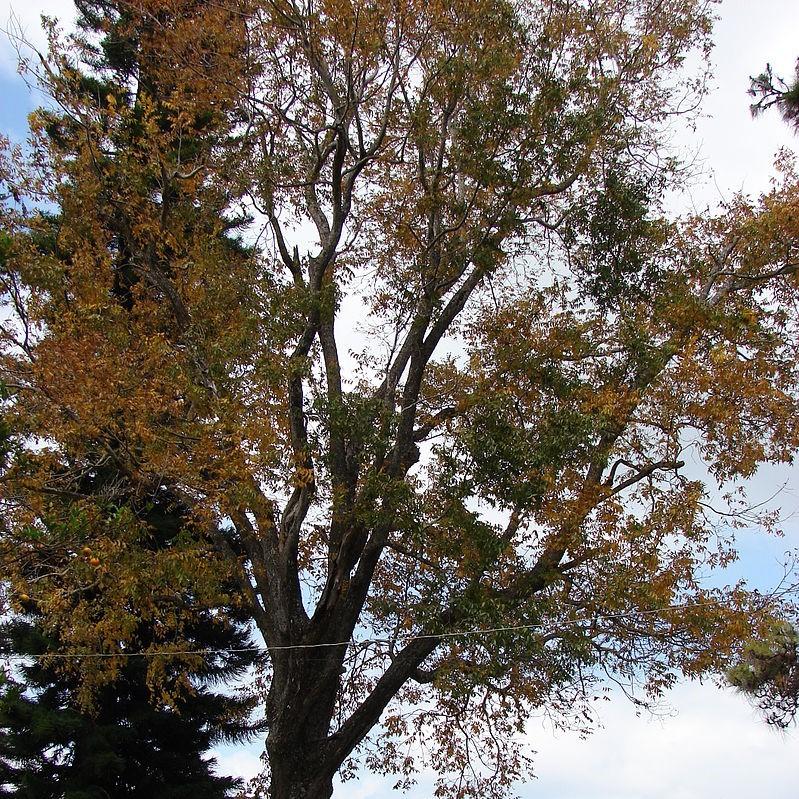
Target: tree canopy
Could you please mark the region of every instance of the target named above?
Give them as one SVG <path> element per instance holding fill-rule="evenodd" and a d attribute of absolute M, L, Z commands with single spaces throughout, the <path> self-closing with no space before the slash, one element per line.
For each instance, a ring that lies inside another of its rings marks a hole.
<path fill-rule="evenodd" d="M 48 651 L 58 652 L 57 641 L 47 639 L 36 622 L 18 620 L 0 627 L 0 652 L 34 659 L 16 676 L 0 680 L 0 796 L 21 799 L 115 799 L 160 796 L 170 799 L 224 799 L 238 793 L 243 781 L 215 774 L 216 763 L 208 754 L 212 745 L 221 741 L 242 742 L 255 731 L 246 721 L 253 698 L 232 697 L 208 687 L 240 675 L 253 657 L 253 650 L 226 658 L 207 659 L 188 672 L 193 686 L 168 703 L 153 701 L 146 678 L 147 666 L 142 658 L 129 658 L 114 681 L 93 693 L 91 708 L 81 707 L 79 675 L 58 669 L 58 659 L 46 664 Z M 245 633 L 216 628 L 200 615 L 192 637 L 195 648 L 243 648 L 250 644 Z M 170 680 L 185 679 L 186 669 L 166 675 Z"/>
<path fill-rule="evenodd" d="M 753 699 L 769 724 L 784 728 L 795 722 L 799 711 L 799 631 L 796 626 L 795 607 L 787 619 L 781 619 L 775 622 L 762 638 L 748 642 L 743 651 L 741 660 L 729 669 L 727 676 L 730 683 Z M 749 94 L 759 99 L 750 106 L 754 117 L 776 106 L 787 123 L 799 131 L 799 61 L 797 61 L 797 72 L 792 85 L 774 75 L 771 65 L 767 64 L 766 71 L 751 79 Z"/>
<path fill-rule="evenodd" d="M 747 640 L 768 635 L 776 611 L 767 598 L 740 585 L 713 589 L 702 576 L 734 559 L 734 527 L 756 523 L 738 488 L 762 463 L 788 463 L 799 444 L 797 373 L 799 180 L 787 155 L 772 192 L 754 201 L 739 196 L 718 214 L 669 220 L 662 203 L 684 174 L 667 141 L 668 125 L 702 96 L 705 77 L 686 74 L 688 55 L 707 56 L 714 4 L 697 0 L 305 0 L 79 0 L 80 34 L 65 38 L 52 26 L 50 52 L 34 69 L 53 102 L 32 116 L 31 152 L 4 149 L 0 265 L 4 301 L 2 371 L 7 438 L 2 480 L 5 517 L 0 544 L 8 606 L 19 613 L 32 601 L 88 696 L 116 680 L 127 652 L 143 653 L 153 687 L 165 662 L 187 669 L 190 616 L 205 607 L 247 616 L 267 649 L 262 678 L 268 774 L 254 790 L 278 799 L 328 799 L 335 774 L 351 775 L 359 764 L 407 783 L 425 762 L 440 774 L 439 796 L 504 795 L 531 767 L 519 737 L 532 710 L 544 708 L 564 724 L 585 725 L 603 680 L 642 684 L 642 697 L 656 696 L 682 675 L 722 674 Z M 166 547 L 152 547 L 148 509 L 167 503 L 182 509 L 187 521 Z M 158 634 L 138 639 L 142 622 Z"/>
<path fill-rule="evenodd" d="M 260 730 L 250 717 L 257 697 L 235 693 L 232 684 L 246 676 L 259 659 L 244 615 L 229 600 L 220 608 L 198 603 L 190 584 L 174 582 L 171 606 L 161 605 L 162 612 L 182 615 L 181 630 L 187 649 L 196 653 L 191 659 L 171 659 L 168 646 L 154 670 L 143 656 L 121 657 L 111 679 L 99 685 L 83 680 L 83 669 L 63 668 L 58 627 L 41 604 L 27 595 L 20 595 L 17 617 L 0 625 L 0 652 L 17 666 L 8 674 L 0 673 L 0 796 L 22 799 L 114 799 L 159 796 L 175 799 L 223 799 L 239 792 L 243 781 L 217 775 L 209 750 L 217 742 L 245 742 Z M 136 543 L 151 554 L 174 546 L 188 520 L 186 509 L 167 497 L 150 498 L 144 507 L 119 492 L 121 478 L 107 465 L 81 481 L 80 489 L 113 518 L 136 514 L 147 526 L 149 535 Z M 28 531 L 38 549 L 38 558 L 27 560 L 23 579 L 34 583 L 48 572 L 64 567 L 64 547 L 92 540 L 81 528 L 89 520 L 70 496 L 50 505 L 46 529 Z M 162 640 L 163 619 L 137 613 L 136 596 L 119 598 L 128 605 L 127 647 L 140 648 Z M 100 587 L 87 582 L 78 589 L 80 603 L 92 604 Z M 89 567 L 101 566 L 94 550 L 85 542 L 78 554 Z M 104 495 L 112 484 L 121 507 L 109 508 Z"/>

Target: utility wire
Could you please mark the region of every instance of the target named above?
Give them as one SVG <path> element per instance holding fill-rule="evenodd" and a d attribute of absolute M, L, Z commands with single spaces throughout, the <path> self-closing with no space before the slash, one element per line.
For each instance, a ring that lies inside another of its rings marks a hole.
<path fill-rule="evenodd" d="M 187 650 L 157 650 L 133 652 L 102 653 L 98 652 L 80 653 L 61 653 L 57 652 L 27 655 L 6 654 L 0 655 L 0 659 L 13 662 L 51 658 L 72 659 L 98 659 L 148 657 L 159 657 L 229 654 L 251 652 L 266 654 L 281 651 L 323 649 L 346 646 L 361 648 L 380 644 L 389 645 L 401 642 L 406 644 L 413 641 L 487 635 L 505 632 L 515 632 L 547 629 L 541 624 L 523 624 L 490 628 L 481 628 L 433 633 L 401 635 L 393 639 L 379 638 L 356 639 L 345 641 L 269 646 L 257 646 L 234 648 Z M 577 626 L 595 621 L 621 619 L 644 616 L 663 615 L 668 612 L 726 604 L 726 600 L 720 599 L 701 602 L 686 603 L 660 608 L 598 615 L 587 619 L 574 619 L 563 622 L 558 629 Z M 547 634 L 557 631 L 548 628 Z"/>

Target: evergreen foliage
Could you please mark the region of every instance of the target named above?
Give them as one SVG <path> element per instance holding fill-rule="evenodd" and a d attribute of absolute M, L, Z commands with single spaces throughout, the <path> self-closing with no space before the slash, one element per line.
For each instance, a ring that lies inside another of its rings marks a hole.
<path fill-rule="evenodd" d="M 799 132 L 799 60 L 797 60 L 794 77 L 789 83 L 774 74 L 771 65 L 767 64 L 765 71 L 756 76 L 751 78 L 749 94 L 758 99 L 750 106 L 753 116 L 757 116 L 773 106 L 777 107 L 786 122 Z"/>
<path fill-rule="evenodd" d="M 783 728 L 795 722 L 799 708 L 799 630 L 788 621 L 774 625 L 766 636 L 747 645 L 741 661 L 728 671 L 728 678 L 730 683 L 752 698 L 769 724 Z"/>
<path fill-rule="evenodd" d="M 215 763 L 207 754 L 210 747 L 221 741 L 241 741 L 254 731 L 247 722 L 251 701 L 215 691 L 210 684 L 224 683 L 241 676 L 254 657 L 246 652 L 222 658 L 201 658 L 191 674 L 192 686 L 171 702 L 153 702 L 147 680 L 147 664 L 143 658 L 127 658 L 116 679 L 95 693 L 91 708 L 81 707 L 78 676 L 63 669 L 59 659 L 40 658 L 59 649 L 56 641 L 46 635 L 34 615 L 9 622 L 0 627 L 0 652 L 31 657 L 14 675 L 6 675 L 0 688 L 0 786 L 0 796 L 33 799 L 222 799 L 241 786 L 236 779 L 215 775 Z M 242 629 L 228 629 L 207 618 L 198 618 L 191 639 L 198 648 L 243 648 L 252 643 Z"/>

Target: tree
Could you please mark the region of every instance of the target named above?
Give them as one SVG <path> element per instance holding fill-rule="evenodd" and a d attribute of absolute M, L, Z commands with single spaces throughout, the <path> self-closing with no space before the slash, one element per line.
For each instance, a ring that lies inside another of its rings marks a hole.
<path fill-rule="evenodd" d="M 215 572 L 212 587 L 181 565 L 191 553 L 193 523 L 184 506 L 164 485 L 143 495 L 127 473 L 91 439 L 64 461 L 44 467 L 56 484 L 70 484 L 72 492 L 53 490 L 22 533 L 36 557 L 19 560 L 19 549 L 10 552 L 18 578 L 34 584 L 60 576 L 74 558 L 84 572 L 57 608 L 26 597 L 19 608 L 29 617 L 4 629 L 5 651 L 43 658 L 6 683 L 2 704 L 5 737 L 3 782 L 24 796 L 121 795 L 227 796 L 238 785 L 235 780 L 213 775 L 213 762 L 204 759 L 210 746 L 220 740 L 238 740 L 256 731 L 248 720 L 253 697 L 243 699 L 212 691 L 209 685 L 238 677 L 258 659 L 241 624 L 240 602 L 229 597 L 229 584 Z M 88 71 L 66 68 L 71 90 L 112 100 L 115 91 L 126 101 L 134 79 L 143 92 L 147 71 L 136 65 L 137 38 L 125 39 L 125 12 L 117 20 L 107 3 L 81 3 L 83 34 L 103 34 L 99 48 L 84 42 Z M 127 648 L 153 648 L 188 652 L 173 658 L 138 659 L 110 658 L 94 680 L 63 670 L 61 660 L 45 658 L 49 651 L 57 651 L 68 618 L 73 647 L 84 634 L 91 650 L 100 635 L 107 648 L 124 641 Z M 129 262 L 136 257 L 130 216 L 105 209 L 118 255 L 112 291 L 122 307 L 131 310 L 137 277 Z M 58 213 L 41 213 L 21 238 L 37 259 L 64 258 L 60 234 L 71 220 L 68 208 L 61 206 Z M 40 123 L 54 150 L 69 158 L 72 141 L 85 119 L 51 111 L 42 113 Z M 211 113 L 194 115 L 194 137 L 186 127 L 181 131 L 180 152 L 200 157 L 219 142 Z M 210 222 L 217 227 L 201 244 L 209 249 L 215 242 L 230 264 L 246 258 L 246 249 L 230 235 L 237 223 L 216 217 Z M 145 110 L 140 103 L 124 134 L 130 142 L 151 134 L 141 127 Z M 115 604 L 114 625 L 104 624 L 92 610 L 99 594 L 108 605 Z M 152 173 L 142 170 L 134 178 L 143 192 L 157 189 Z M 119 581 L 105 569 L 111 559 L 118 567 L 127 557 L 127 575 Z M 202 222 L 182 219 L 183 236 L 198 232 Z M 4 236 L 3 266 L 14 245 L 9 235 Z M 163 108 L 149 116 L 156 126 L 166 122 Z M 13 187 L 5 199 L 19 202 L 21 195 Z M 153 589 L 158 574 L 164 582 L 160 594 Z M 213 651 L 204 658 L 192 653 L 208 648 Z"/>
<path fill-rule="evenodd" d="M 766 70 L 758 76 L 751 78 L 749 94 L 759 99 L 750 106 L 753 116 L 757 116 L 773 106 L 778 108 L 786 122 L 795 128 L 799 128 L 799 61 L 797 61 L 796 70 L 794 79 L 790 84 L 774 74 L 770 64 L 766 64 Z"/>
<path fill-rule="evenodd" d="M 768 723 L 781 728 L 787 727 L 794 721 L 799 710 L 799 631 L 790 623 L 784 621 L 776 624 L 762 640 L 750 642 L 744 651 L 742 660 L 729 670 L 728 677 L 730 683 L 752 698 L 764 714 Z"/>
<path fill-rule="evenodd" d="M 119 658 L 112 678 L 88 693 L 75 669 L 62 669 L 57 628 L 48 631 L 48 615 L 28 596 L 21 597 L 22 614 L 0 626 L 0 652 L 24 662 L 0 677 L 0 795 L 38 799 L 61 797 L 108 799 L 112 797 L 202 797 L 222 799 L 241 787 L 240 780 L 214 775 L 215 760 L 207 758 L 210 747 L 220 741 L 237 742 L 251 738 L 260 728 L 250 719 L 254 704 L 253 693 L 236 694 L 213 689 L 244 677 L 257 663 L 258 655 L 241 614 L 230 601 L 225 608 L 199 604 L 191 586 L 174 585 L 171 606 L 161 604 L 159 611 L 182 615 L 181 630 L 189 651 L 209 653 L 183 662 L 170 659 L 159 665 L 156 684 L 144 657 Z M 105 526 L 121 528 L 127 518 L 145 521 L 150 536 L 137 544 L 152 554 L 174 546 L 190 522 L 185 509 L 165 492 L 142 507 L 119 491 L 124 481 L 107 466 L 83 476 L 79 486 L 83 495 L 94 498 L 94 508 L 102 507 L 104 494 L 114 485 L 115 500 L 128 502 L 124 507 L 106 508 Z M 38 551 L 36 561 L 28 561 L 25 578 L 34 584 L 42 575 L 64 567 L 62 549 L 77 539 L 90 540 L 85 527 L 94 522 L 73 499 L 62 499 L 61 514 L 53 502 L 47 528 L 27 531 Z M 140 647 L 160 640 L 161 618 L 148 619 L 128 598 L 128 619 L 141 621 L 128 630 L 128 642 Z M 73 597 L 73 606 L 93 602 L 98 587 L 87 585 Z M 79 555 L 89 568 L 101 566 L 93 550 L 84 544 Z"/>
<path fill-rule="evenodd" d="M 146 664 L 141 658 L 128 660 L 114 680 L 95 693 L 91 709 L 82 708 L 76 674 L 65 675 L 56 665 L 41 660 L 56 647 L 35 622 L 16 620 L 0 629 L 2 652 L 37 658 L 16 677 L 7 677 L 0 687 L 0 763 L 1 795 L 27 799 L 141 797 L 224 799 L 240 786 L 240 781 L 214 774 L 215 761 L 207 758 L 209 747 L 222 740 L 235 741 L 244 739 L 254 731 L 246 721 L 252 701 L 209 691 L 208 684 L 242 675 L 252 657 L 246 654 L 202 662 L 188 673 L 194 687 L 168 704 L 162 700 L 157 707 L 149 696 Z M 206 619 L 197 619 L 202 626 L 194 637 L 196 648 L 242 648 L 251 643 L 241 631 L 217 629 Z"/>
<path fill-rule="evenodd" d="M 773 614 L 764 598 L 741 587 L 706 589 L 699 575 L 734 558 L 730 528 L 745 523 L 738 494 L 729 493 L 721 529 L 704 482 L 686 475 L 685 450 L 701 453 L 710 480 L 729 485 L 766 462 L 787 462 L 797 447 L 797 178 L 786 161 L 781 184 L 757 203 L 739 197 L 717 218 L 664 220 L 660 200 L 682 173 L 660 146 L 665 124 L 703 90 L 679 72 L 689 51 L 708 52 L 712 4 L 690 0 L 529 1 L 261 0 L 80 3 L 99 15 L 105 53 L 122 46 L 126 58 L 99 63 L 93 39 L 54 43 L 41 77 L 60 109 L 35 115 L 34 172 L 23 179 L 9 156 L 6 193 L 45 197 L 59 209 L 57 230 L 43 215 L 6 203 L 7 250 L 3 270 L 10 320 L 4 326 L 7 417 L 14 444 L 3 479 L 8 514 L 2 542 L 11 604 L 28 595 L 43 608 L 65 652 L 120 650 L 139 611 L 162 623 L 165 634 L 144 653 L 183 635 L 168 610 L 175 579 L 210 601 L 230 576 L 271 657 L 264 677 L 269 795 L 277 799 L 330 797 L 334 775 L 361 763 L 406 782 L 425 756 L 441 776 L 440 793 L 502 795 L 528 767 L 516 740 L 532 708 L 545 708 L 568 724 L 582 724 L 601 678 L 638 679 L 656 696 L 681 674 L 723 673 L 743 640 L 766 630 Z M 147 500 L 166 490 L 190 512 L 192 533 L 176 546 L 147 557 L 147 580 L 142 579 L 144 519 L 85 526 L 101 565 L 87 571 L 74 541 L 62 542 L 60 569 L 26 577 L 42 560 L 30 536 L 66 497 L 93 519 L 105 519 L 79 481 L 107 462 L 121 478 L 108 491 Z M 231 247 L 229 232 L 250 211 L 261 219 L 260 248 Z M 97 590 L 76 617 L 72 598 L 89 583 Z M 93 663 L 84 680 L 104 684 L 104 663 Z M 141 609 L 124 597 L 143 595 L 145 583 L 154 600 Z M 363 323 L 342 338 L 356 307 Z"/>
<path fill-rule="evenodd" d="M 799 710 L 799 632 L 791 621 L 781 619 L 773 624 L 762 638 L 748 642 L 744 649 L 741 660 L 728 671 L 727 676 L 730 683 L 754 700 L 769 724 L 784 728 L 794 721 Z M 797 72 L 795 81 L 790 85 L 780 78 L 773 75 L 771 65 L 767 64 L 766 71 L 751 80 L 750 95 L 759 98 L 751 107 L 754 117 L 773 106 L 777 106 L 786 122 L 796 128 L 799 124 L 799 61 L 797 61 Z"/>

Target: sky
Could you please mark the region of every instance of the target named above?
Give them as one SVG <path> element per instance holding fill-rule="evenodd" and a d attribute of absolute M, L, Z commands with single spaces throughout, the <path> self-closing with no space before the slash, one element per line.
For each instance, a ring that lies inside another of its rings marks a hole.
<path fill-rule="evenodd" d="M 637 716 L 632 705 L 619 696 L 602 708 L 602 726 L 584 741 L 575 734 L 556 732 L 539 720 L 531 721 L 526 736 L 535 755 L 537 779 L 517 789 L 523 799 L 749 799 L 754 796 L 793 799 L 799 790 L 799 730 L 780 734 L 766 727 L 743 697 L 710 684 L 684 683 L 669 695 L 669 708 L 655 717 Z M 790 76 L 799 53 L 799 2 L 795 0 L 726 0 L 719 6 L 713 57 L 715 80 L 695 129 L 677 131 L 677 140 L 687 153 L 696 153 L 703 171 L 674 202 L 676 207 L 699 210 L 714 206 L 739 191 L 755 194 L 768 188 L 775 153 L 784 146 L 799 152 L 799 141 L 774 113 L 752 120 L 748 108 L 749 76 L 760 72 L 769 61 L 778 75 Z M 771 506 L 782 508 L 785 538 L 767 539 L 753 531 L 742 536 L 742 560 L 728 571 L 730 579 L 744 578 L 765 591 L 779 579 L 783 552 L 799 546 L 799 469 L 762 469 L 750 486 L 753 499 L 764 500 L 779 491 Z M 0 33 L 0 131 L 17 140 L 25 140 L 25 115 L 43 100 L 36 90 L 28 89 L 16 72 L 16 53 L 7 37 Z M 0 0 L 0 28 L 22 30 L 30 41 L 42 45 L 38 17 L 43 12 L 68 22 L 73 16 L 73 4 L 64 0 Z M 218 754 L 220 770 L 246 778 L 259 771 L 259 744 L 236 750 L 221 750 Z M 391 782 L 364 774 L 336 792 L 351 799 L 389 799 Z M 427 799 L 431 794 L 431 775 L 423 776 L 410 799 Z"/>

